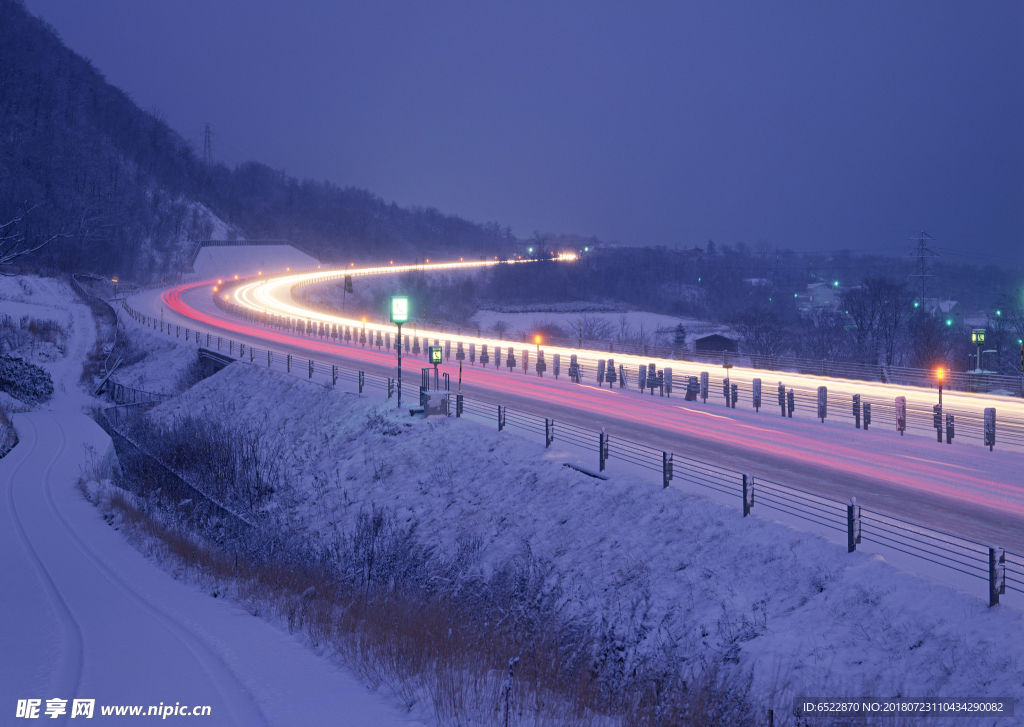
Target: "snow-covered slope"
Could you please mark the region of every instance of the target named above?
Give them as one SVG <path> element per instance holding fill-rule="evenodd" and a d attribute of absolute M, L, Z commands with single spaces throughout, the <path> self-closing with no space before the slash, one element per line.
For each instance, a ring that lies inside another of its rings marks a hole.
<path fill-rule="evenodd" d="M 391 508 L 402 520 L 417 519 L 420 537 L 447 550 L 466 532 L 483 538 L 485 561 L 495 568 L 527 551 L 552 563 L 562 584 L 565 615 L 599 625 L 623 660 L 645 658 L 667 649 L 702 664 L 716 659 L 753 671 L 758 689 L 845 696 L 1024 696 L 1024 623 L 1019 612 L 1003 607 L 988 609 L 976 593 L 963 593 L 902 573 L 878 556 L 845 553 L 845 548 L 765 520 L 745 518 L 696 494 L 639 477 L 615 476 L 604 482 L 560 466 L 569 456 L 463 419 L 412 420 L 380 402 L 337 392 L 275 372 L 235 364 L 151 413 L 163 422 L 179 414 L 200 412 L 224 422 L 262 425 L 286 447 L 289 478 L 298 491 L 292 514 L 316 529 L 350 525 L 359 511 L 374 506 Z"/>

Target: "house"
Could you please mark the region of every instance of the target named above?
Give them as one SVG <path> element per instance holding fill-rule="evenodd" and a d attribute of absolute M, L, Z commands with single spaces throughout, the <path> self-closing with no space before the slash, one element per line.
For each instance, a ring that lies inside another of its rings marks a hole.
<path fill-rule="evenodd" d="M 949 300 L 942 300 L 935 298 L 926 298 L 921 301 L 925 311 L 941 319 L 948 325 L 956 325 L 964 322 L 966 315 L 964 308 L 957 301 Z"/>
<path fill-rule="evenodd" d="M 816 283 L 808 284 L 808 296 L 811 307 L 817 308 L 824 307 L 837 307 L 840 302 L 842 290 L 836 283 L 831 284 L 823 282 Z"/>
<path fill-rule="evenodd" d="M 700 352 L 720 352 L 727 351 L 735 353 L 738 350 L 737 341 L 718 334 L 713 334 L 695 340 L 695 351 Z"/>
<path fill-rule="evenodd" d="M 771 279 L 765 278 L 747 278 L 742 281 L 754 287 L 771 287 L 772 283 Z"/>

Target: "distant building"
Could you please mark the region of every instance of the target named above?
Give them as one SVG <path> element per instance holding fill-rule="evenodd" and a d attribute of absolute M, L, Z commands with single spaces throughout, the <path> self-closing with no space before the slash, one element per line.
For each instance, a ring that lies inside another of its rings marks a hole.
<path fill-rule="evenodd" d="M 823 282 L 808 284 L 808 296 L 811 306 L 816 308 L 825 307 L 838 307 L 843 289 L 836 285 Z"/>
<path fill-rule="evenodd" d="M 958 324 L 964 322 L 966 315 L 964 308 L 957 301 L 949 300 L 942 300 L 934 298 L 926 298 L 921 302 L 926 312 L 930 313 L 952 325 Z"/>
<path fill-rule="evenodd" d="M 742 281 L 754 287 L 770 287 L 772 284 L 772 280 L 765 278 L 747 278 Z"/>
<path fill-rule="evenodd" d="M 736 353 L 738 349 L 737 341 L 718 334 L 713 334 L 695 340 L 695 351 L 700 352 L 720 352 L 727 351 Z"/>

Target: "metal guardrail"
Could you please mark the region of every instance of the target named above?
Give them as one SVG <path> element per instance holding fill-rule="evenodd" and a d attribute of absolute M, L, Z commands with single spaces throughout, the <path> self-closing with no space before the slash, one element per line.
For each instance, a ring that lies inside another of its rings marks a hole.
<path fill-rule="evenodd" d="M 853 499 L 845 503 L 706 462 L 690 459 L 613 435 L 511 409 L 500 404 L 444 392 L 456 405 L 446 407 L 456 417 L 467 415 L 496 423 L 499 430 L 509 426 L 532 433 L 543 433 L 547 447 L 560 440 L 598 453 L 598 472 L 604 471 L 609 460 L 617 460 L 661 474 L 664 488 L 676 479 L 735 498 L 746 517 L 756 509 L 770 509 L 847 536 L 848 550 L 853 553 L 862 542 L 869 542 L 960 573 L 988 581 L 989 605 L 995 605 L 1007 590 L 1024 594 L 1024 556 L 863 508 Z M 321 376 L 333 386 L 346 382 L 362 394 L 368 385 L 393 397 L 396 380 L 247 345 L 226 338 L 175 326 L 174 334 L 198 345 L 224 347 L 241 362 L 277 369 L 311 380 Z M 138 322 L 157 328 L 156 320 L 138 313 L 125 301 L 124 308 Z M 170 336 L 172 326 L 159 325 Z"/>

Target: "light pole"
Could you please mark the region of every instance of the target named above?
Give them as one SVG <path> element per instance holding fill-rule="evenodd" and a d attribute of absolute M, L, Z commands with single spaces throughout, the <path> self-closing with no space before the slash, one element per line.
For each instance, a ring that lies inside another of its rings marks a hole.
<path fill-rule="evenodd" d="M 117 290 L 119 281 L 119 277 L 118 276 L 114 276 L 112 277 L 112 281 L 114 288 L 114 297 L 116 300 L 117 296 Z"/>
<path fill-rule="evenodd" d="M 942 404 L 942 395 L 944 375 L 944 369 L 940 367 L 937 370 L 936 374 L 939 382 L 938 393 L 939 400 L 938 401 L 940 408 Z"/>
<path fill-rule="evenodd" d="M 402 384 L 401 372 L 402 350 L 402 339 L 401 330 L 402 324 L 408 320 L 408 298 L 404 296 L 391 297 L 391 321 L 397 325 L 398 332 L 397 337 L 397 406 L 401 408 Z"/>

